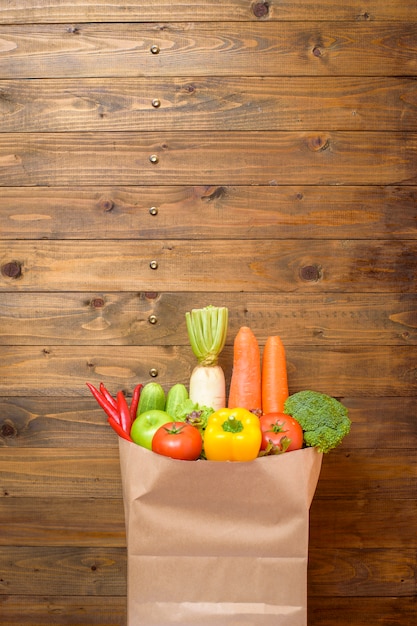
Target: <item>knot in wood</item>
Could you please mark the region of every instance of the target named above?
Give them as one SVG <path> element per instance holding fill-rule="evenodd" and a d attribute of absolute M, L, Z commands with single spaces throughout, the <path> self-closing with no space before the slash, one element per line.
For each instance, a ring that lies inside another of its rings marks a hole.
<path fill-rule="evenodd" d="M 323 49 L 319 46 L 315 46 L 312 51 L 312 53 L 315 57 L 319 58 L 323 56 L 324 54 L 324 53 Z"/>
<path fill-rule="evenodd" d="M 104 307 L 105 303 L 103 298 L 94 298 L 91 302 L 91 306 L 94 308 L 100 308 Z"/>
<path fill-rule="evenodd" d="M 108 199 L 102 199 L 101 201 L 100 199 L 99 205 L 100 209 L 105 212 L 109 212 L 113 210 L 114 206 L 114 202 L 112 200 Z"/>
<path fill-rule="evenodd" d="M 269 3 L 267 2 L 256 2 L 252 7 L 253 14 L 258 18 L 265 17 L 269 14 Z"/>
<path fill-rule="evenodd" d="M 330 147 L 330 143 L 328 138 L 319 135 L 312 137 L 308 138 L 307 144 L 309 149 L 314 152 L 320 152 L 326 150 Z"/>
<path fill-rule="evenodd" d="M 17 431 L 15 427 L 10 423 L 3 423 L 0 430 L 1 434 L 2 437 L 7 438 L 11 438 L 16 436 L 17 435 Z"/>
<path fill-rule="evenodd" d="M 201 199 L 205 201 L 210 202 L 214 200 L 223 198 L 227 193 L 226 187 L 222 186 L 214 187 L 213 186 L 206 190 L 210 193 L 202 194 Z"/>
<path fill-rule="evenodd" d="M 321 277 L 321 271 L 318 265 L 308 265 L 301 268 L 299 274 L 300 272 L 300 278 L 305 281 L 312 282 L 317 282 Z"/>
<path fill-rule="evenodd" d="M 20 262 L 16 261 L 12 261 L 5 264 L 1 267 L 1 272 L 4 276 L 15 279 L 19 278 L 22 274 L 22 267 Z"/>

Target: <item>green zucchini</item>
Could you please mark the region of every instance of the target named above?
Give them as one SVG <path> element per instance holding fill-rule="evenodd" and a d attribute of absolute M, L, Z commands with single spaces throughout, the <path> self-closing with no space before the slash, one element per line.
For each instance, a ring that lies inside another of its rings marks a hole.
<path fill-rule="evenodd" d="M 159 410 L 164 411 L 165 409 L 166 398 L 164 390 L 160 384 L 155 382 L 151 382 L 144 385 L 141 393 L 137 410 L 137 416 L 147 411 L 154 410 Z"/>
<path fill-rule="evenodd" d="M 177 407 L 190 397 L 186 388 L 183 384 L 178 383 L 171 387 L 168 392 L 166 401 L 165 410 L 171 417 L 174 417 L 176 412 Z"/>

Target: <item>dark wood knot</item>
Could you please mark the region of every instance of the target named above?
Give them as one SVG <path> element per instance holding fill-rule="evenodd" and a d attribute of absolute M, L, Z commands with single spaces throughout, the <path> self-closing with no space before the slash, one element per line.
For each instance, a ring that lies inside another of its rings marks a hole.
<path fill-rule="evenodd" d="M 312 282 L 317 282 L 321 277 L 321 270 L 319 266 L 315 265 L 308 265 L 300 268 L 300 278 L 305 281 Z"/>
<path fill-rule="evenodd" d="M 19 278 L 22 274 L 22 266 L 20 262 L 16 261 L 12 261 L 5 264 L 1 267 L 1 272 L 4 276 L 15 279 Z"/>
<path fill-rule="evenodd" d="M 266 17 L 269 13 L 269 3 L 267 2 L 257 2 L 253 4 L 252 9 L 254 15 L 258 18 Z"/>

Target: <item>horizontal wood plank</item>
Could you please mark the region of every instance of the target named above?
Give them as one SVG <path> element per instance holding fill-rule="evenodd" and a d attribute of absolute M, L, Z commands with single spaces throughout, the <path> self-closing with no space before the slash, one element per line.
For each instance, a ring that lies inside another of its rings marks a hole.
<path fill-rule="evenodd" d="M 322 549 L 310 549 L 309 556 L 308 582 L 310 595 L 349 596 L 415 596 L 416 587 L 415 570 L 415 549 L 389 550 L 380 549 L 370 550 L 344 549 L 330 550 Z"/>
<path fill-rule="evenodd" d="M 119 499 L 122 492 L 117 442 L 114 449 L 106 448 L 50 448 L 30 448 L 23 449 L 3 447 L 0 459 L 0 497 L 47 497 L 100 498 Z M 414 450 L 376 450 L 353 451 L 345 447 L 331 451 L 325 456 L 316 495 L 318 499 L 324 498 L 332 500 L 357 498 L 363 500 L 396 498 L 414 500 L 417 486 L 417 461 Z"/>
<path fill-rule="evenodd" d="M 126 547 L 124 512 L 122 499 L 92 498 L 56 498 L 37 496 L 35 501 L 30 497 L 0 497 L 0 523 L 2 530 L 0 537 L 0 545 L 31 546 Z M 315 498 L 310 511 L 310 546 L 314 549 L 333 549 L 349 547 L 361 549 L 392 548 L 417 548 L 417 540 L 414 523 L 417 513 L 417 502 L 412 499 L 391 499 L 359 500 L 355 498 L 348 500 L 338 499 L 336 503 L 332 500 Z M 387 518 L 396 532 L 385 532 Z"/>
<path fill-rule="evenodd" d="M 117 437 L 108 424 L 106 415 L 93 398 L 85 397 L 78 398 L 70 397 L 9 397 L 0 398 L 0 445 L 15 447 L 48 447 L 70 448 L 75 447 L 90 448 L 93 440 L 95 447 L 102 447 L 109 448 L 114 452 L 117 445 Z M 117 392 L 116 387 L 105 382 L 113 394 Z M 131 393 L 127 398 L 130 405 Z"/>
<path fill-rule="evenodd" d="M 105 547 L 126 547 L 125 525 L 123 503 L 123 499 L 91 498 L 72 498 L 68 497 L 54 498 L 46 496 L 39 496 L 35 499 L 28 497 L 10 498 L 6 497 L 0 498 L 0 522 L 2 529 L 0 537 L 0 546 L 22 546 Z"/>
<path fill-rule="evenodd" d="M 81 235 L 87 239 L 158 239 L 163 235 L 163 239 L 223 239 L 226 232 L 229 239 L 362 239 L 417 239 L 417 186 L 306 186 L 302 184 L 291 186 L 276 185 L 268 186 L 162 186 L 158 184 L 154 186 L 130 187 L 2 187 L 0 197 L 1 239 L 79 239 Z"/>
<path fill-rule="evenodd" d="M 90 449 L 92 440 L 95 447 L 105 447 L 115 451 L 116 441 L 113 431 L 108 427 L 105 414 L 92 397 L 58 397 L 54 396 L 16 397 L 7 396 L 0 399 L 0 445 L 23 448 L 41 447 L 52 448 L 56 447 L 65 448 L 81 447 Z M 413 396 L 409 397 L 349 398 L 343 397 L 343 403 L 348 409 L 352 425 L 350 434 L 341 445 L 341 449 L 415 449 L 417 445 L 417 432 L 415 426 L 417 419 L 417 405 Z M 106 385 L 114 395 L 120 386 L 111 379 L 105 379 Z M 395 422 L 395 433 L 392 426 Z"/>
<path fill-rule="evenodd" d="M 274 332 L 279 333 L 286 346 L 297 345 L 330 345 L 347 343 L 351 345 L 417 345 L 417 295 L 412 293 L 386 294 L 382 300 L 379 294 L 364 293 L 315 295 L 308 293 L 302 295 L 277 293 L 201 293 L 75 292 L 12 292 L 3 292 L 0 302 L 0 345 L 108 345 L 190 345 L 185 322 L 185 312 L 194 308 L 203 308 L 207 303 L 227 307 L 229 311 L 229 328 L 227 342 L 231 344 L 241 325 L 249 325 L 261 344 Z"/>
<path fill-rule="evenodd" d="M 417 459 L 414 451 L 405 449 L 402 455 L 399 451 L 379 450 L 350 451 L 346 449 L 338 448 L 325 455 L 316 494 L 317 498 L 343 499 L 347 498 L 370 499 L 405 498 L 415 500 L 415 491 L 417 487 Z M 346 439 L 346 445 L 348 445 L 348 435 Z"/>
<path fill-rule="evenodd" d="M 270 77 L 194 77 L 190 79 L 174 77 L 152 78 L 83 79 L 17 80 L 1 80 L 0 85 L 0 119 L 2 132 L 19 132 L 23 128 L 27 132 L 92 131 L 163 131 L 168 128 L 203 131 L 208 130 L 310 130 L 315 128 L 331 130 L 417 131 L 417 84 L 412 78 L 358 77 L 324 77 L 320 79 L 305 77 L 282 77 L 279 81 Z"/>
<path fill-rule="evenodd" d="M 402 626 L 414 623 L 415 619 L 417 604 L 415 596 L 405 597 L 351 597 L 345 598 L 340 596 L 334 597 L 323 597 L 309 595 L 308 606 L 308 626 L 353 626 L 381 626 Z"/>
<path fill-rule="evenodd" d="M 284 0 L 265 3 L 261 2 L 253 4 L 247 0 L 222 0 L 222 2 L 197 0 L 190 4 L 168 0 L 141 0 L 140 5 L 134 0 L 125 0 L 122 5 L 118 0 L 102 0 L 98 3 L 87 0 L 49 0 L 46 7 L 37 0 L 15 0 L 12 4 L 8 3 L 0 8 L 0 23 L 51 23 L 64 20 L 83 22 L 92 20 L 105 22 L 122 21 L 171 21 L 186 20 L 215 22 L 219 21 L 277 20 L 281 22 L 287 20 L 316 20 L 391 21 L 389 22 L 417 20 L 416 6 L 413 0 L 367 0 L 365 11 L 361 0 L 347 0 L 340 5 L 332 0 L 323 0 L 313 8 L 303 0 Z"/>
<path fill-rule="evenodd" d="M 355 498 L 348 500 L 339 499 L 336 501 L 314 498 L 310 513 L 310 528 L 309 545 L 315 549 L 345 548 L 347 546 L 358 549 L 399 548 L 417 548 L 417 537 L 415 531 L 415 521 L 417 517 L 417 500 L 386 499 L 379 499 L 359 500 Z M 393 532 L 386 532 L 388 519 Z"/>
<path fill-rule="evenodd" d="M 71 585 L 71 595 L 83 595 L 100 596 L 105 595 L 122 596 L 126 594 L 126 549 L 109 548 L 7 547 L 0 549 L 0 569 L 3 584 L 0 590 L 0 595 L 19 594 L 35 595 L 47 590 L 50 596 L 61 595 L 63 586 Z M 309 555 L 309 592 L 311 596 L 413 596 L 415 591 L 414 566 L 414 551 L 409 549 L 395 550 L 362 550 L 348 549 L 335 551 L 311 549 Z"/>
<path fill-rule="evenodd" d="M 377 400 L 373 398 L 343 398 L 343 404 L 348 407 L 350 418 L 352 422 L 351 431 L 345 445 L 356 448 L 367 448 L 379 450 L 389 448 L 417 449 L 417 441 L 416 417 L 417 410 L 415 397 L 404 398 L 392 397 L 385 397 L 381 395 Z M 380 367 L 380 363 L 376 360 L 376 367 Z"/>
<path fill-rule="evenodd" d="M 17 594 L 0 596 L 0 604 L 2 619 L 7 626 L 67 626 L 69 622 L 73 626 L 122 626 L 126 625 L 126 596 L 114 596 L 110 590 L 106 595 L 97 596 L 75 595 L 46 595 L 45 588 L 40 590 L 40 596 L 32 593 L 21 595 Z M 61 592 L 67 590 L 67 583 L 64 579 Z"/>
<path fill-rule="evenodd" d="M 126 547 L 124 512 L 122 500 L 101 498 L 59 498 L 37 497 L 35 503 L 32 498 L 0 498 L 0 519 L 5 531 L 0 540 L 0 545 L 30 546 L 117 547 Z"/>
<path fill-rule="evenodd" d="M 165 184 L 252 185 L 361 185 L 416 184 L 417 133 L 405 133 L 322 131 L 301 132 L 233 131 L 227 132 L 213 131 L 207 134 L 192 131 L 160 133 L 117 132 L 73 133 L 5 133 L 0 136 L 0 186 L 101 185 L 142 185 Z"/>
<path fill-rule="evenodd" d="M 149 370 L 156 368 L 158 379 L 165 388 L 179 382 L 188 384 L 190 373 L 197 362 L 190 348 L 174 346 L 159 347 L 149 346 L 124 346 L 120 351 L 108 346 L 84 347 L 55 346 L 6 346 L 1 349 L 2 357 L 0 361 L 0 396 L 89 396 L 90 392 L 85 384 L 87 380 L 95 384 L 104 379 L 110 381 L 111 388 L 124 388 L 129 394 L 138 382 L 144 383 L 153 380 Z M 287 362 L 290 392 L 311 388 L 337 397 L 354 396 L 375 398 L 381 396 L 412 396 L 416 394 L 417 381 L 414 363 L 417 357 L 415 346 L 376 346 L 372 347 L 346 346 L 336 347 L 298 346 L 287 350 Z M 232 365 L 232 347 L 226 347 L 219 361 L 229 376 Z"/>
<path fill-rule="evenodd" d="M 97 498 L 120 499 L 122 492 L 118 450 L 116 441 L 113 449 L 100 449 L 92 448 L 90 441 L 90 450 L 81 448 L 65 449 L 60 448 L 50 449 L 31 449 L 30 453 L 26 450 L 24 454 L 19 454 L 18 450 L 9 448 L 3 449 L 0 460 L 0 497 L 55 497 L 74 498 Z"/>
<path fill-rule="evenodd" d="M 18 594 L 27 595 L 34 595 L 48 592 L 52 596 L 62 594 L 63 589 L 67 590 L 67 595 L 108 596 L 126 596 L 126 550 L 117 548 L 41 547 L 31 547 L 3 546 L 0 551 L 0 574 L 1 578 L 0 595 Z"/>
<path fill-rule="evenodd" d="M 72 626 L 86 626 L 86 614 L 89 626 L 122 626 L 126 617 L 126 598 L 121 596 L 53 596 L 42 594 L 38 596 L 30 595 L 18 595 L 0 596 L 0 603 L 3 618 L 8 626 L 67 626 L 69 618 Z M 308 596 L 308 626 L 354 626 L 404 626 L 404 624 L 413 624 L 416 608 L 416 601 L 414 597 L 338 597 Z"/>
<path fill-rule="evenodd" d="M 171 240 L 127 241 L 121 245 L 117 240 L 99 241 L 12 241 L 0 242 L 0 291 L 7 291 L 134 291 L 157 292 L 166 291 L 197 292 L 229 292 L 329 293 L 333 292 L 354 293 L 413 293 L 415 289 L 415 276 L 417 264 L 417 241 L 320 240 L 276 241 L 268 239 L 259 244 L 257 240 L 236 241 L 222 240 L 175 241 Z"/>
<path fill-rule="evenodd" d="M 321 76 L 352 75 L 352 67 L 355 75 L 372 76 L 411 76 L 417 74 L 415 59 L 417 50 L 416 40 L 417 26 L 411 21 L 386 24 L 367 20 L 360 20 L 353 24 L 349 22 L 283 22 L 278 25 L 267 21 L 260 23 L 221 22 L 217 23 L 181 22 L 160 24 L 145 23 L 115 24 L 92 23 L 72 25 L 66 24 L 2 25 L 0 36 L 0 75 L 5 78 L 117 77 L 156 76 L 211 76 L 215 75 L 272 76 Z M 152 45 L 158 46 L 159 53 L 151 54 Z"/>

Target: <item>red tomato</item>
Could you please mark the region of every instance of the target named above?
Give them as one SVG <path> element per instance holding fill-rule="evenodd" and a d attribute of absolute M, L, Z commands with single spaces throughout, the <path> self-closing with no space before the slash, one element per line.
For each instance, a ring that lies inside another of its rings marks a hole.
<path fill-rule="evenodd" d="M 199 458 L 202 450 L 202 437 L 198 429 L 191 425 L 183 422 L 171 422 L 160 427 L 155 433 L 152 440 L 152 450 L 157 453 L 162 455 L 181 460 L 195 460 Z"/>
<path fill-rule="evenodd" d="M 260 423 L 262 434 L 261 450 L 265 450 L 270 445 L 275 446 L 279 450 L 288 451 L 300 449 L 303 444 L 303 431 L 301 425 L 291 416 L 281 413 L 275 412 L 260 416 Z M 286 446 L 287 442 L 286 437 L 290 442 L 287 448 Z"/>

